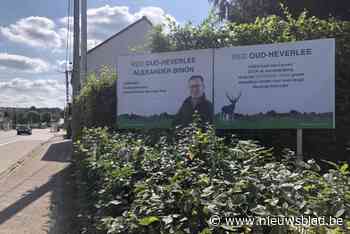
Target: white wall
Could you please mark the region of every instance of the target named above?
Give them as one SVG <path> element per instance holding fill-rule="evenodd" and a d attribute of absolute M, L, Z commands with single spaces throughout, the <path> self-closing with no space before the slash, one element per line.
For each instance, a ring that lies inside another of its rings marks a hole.
<path fill-rule="evenodd" d="M 152 26 L 144 18 L 115 37 L 96 48 L 90 51 L 87 56 L 87 67 L 88 73 L 94 72 L 98 73 L 98 72 L 103 65 L 108 65 L 115 69 L 117 65 L 117 59 L 119 55 L 125 55 L 131 53 L 131 49 L 137 47 L 144 46 L 150 31 L 152 30 Z"/>

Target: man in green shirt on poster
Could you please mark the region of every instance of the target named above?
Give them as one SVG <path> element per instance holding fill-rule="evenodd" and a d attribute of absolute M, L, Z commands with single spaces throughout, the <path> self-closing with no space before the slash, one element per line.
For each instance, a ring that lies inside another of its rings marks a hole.
<path fill-rule="evenodd" d="M 202 76 L 198 75 L 195 75 L 190 77 L 188 81 L 190 92 L 190 97 L 186 98 L 178 112 L 175 116 L 175 118 L 173 122 L 173 126 L 177 126 L 179 125 L 184 126 L 188 125 L 193 122 L 193 114 L 197 111 L 202 121 L 212 123 L 213 121 L 213 107 L 212 103 L 208 100 L 206 98 L 204 90 L 205 90 L 204 80 Z"/>

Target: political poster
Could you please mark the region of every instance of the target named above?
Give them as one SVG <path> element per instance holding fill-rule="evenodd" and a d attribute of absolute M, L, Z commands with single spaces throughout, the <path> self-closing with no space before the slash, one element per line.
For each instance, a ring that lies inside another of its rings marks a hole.
<path fill-rule="evenodd" d="M 335 43 L 334 39 L 319 39 L 321 40 L 299 41 L 299 42 L 223 48 L 214 51 L 214 118 L 216 127 L 223 129 L 288 129 L 301 128 L 326 129 L 335 128 Z"/>
<path fill-rule="evenodd" d="M 167 128 L 180 125 L 186 125 L 192 122 L 193 113 L 197 110 L 201 118 L 207 122 L 213 122 L 213 85 L 212 75 L 213 69 L 213 50 L 198 50 L 162 53 L 121 56 L 118 60 L 117 69 L 118 73 L 117 92 L 118 96 L 117 101 L 117 121 L 119 128 Z"/>

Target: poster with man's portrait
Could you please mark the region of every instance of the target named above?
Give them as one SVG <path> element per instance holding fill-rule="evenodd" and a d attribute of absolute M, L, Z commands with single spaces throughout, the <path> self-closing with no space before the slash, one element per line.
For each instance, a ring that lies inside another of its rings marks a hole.
<path fill-rule="evenodd" d="M 193 115 L 196 111 L 203 121 L 213 123 L 213 96 L 212 92 L 213 86 L 212 61 L 213 57 L 212 50 L 192 50 L 187 51 L 121 56 L 118 60 L 118 64 L 117 68 L 118 74 L 117 92 L 118 96 L 117 101 L 117 121 L 119 128 L 168 128 L 178 126 L 186 126 L 192 122 Z"/>

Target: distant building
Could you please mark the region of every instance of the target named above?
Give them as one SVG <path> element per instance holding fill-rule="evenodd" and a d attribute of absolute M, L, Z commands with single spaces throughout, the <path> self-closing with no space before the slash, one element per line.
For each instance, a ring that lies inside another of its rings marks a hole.
<path fill-rule="evenodd" d="M 147 37 L 152 30 L 153 26 L 150 20 L 146 17 L 142 17 L 142 18 L 123 29 L 108 39 L 88 51 L 87 56 L 87 70 L 88 74 L 94 72 L 98 74 L 101 68 L 106 65 L 112 68 L 112 69 L 116 69 L 117 64 L 118 56 L 128 54 L 132 52 L 132 49 L 137 48 L 144 47 L 147 42 Z"/>

